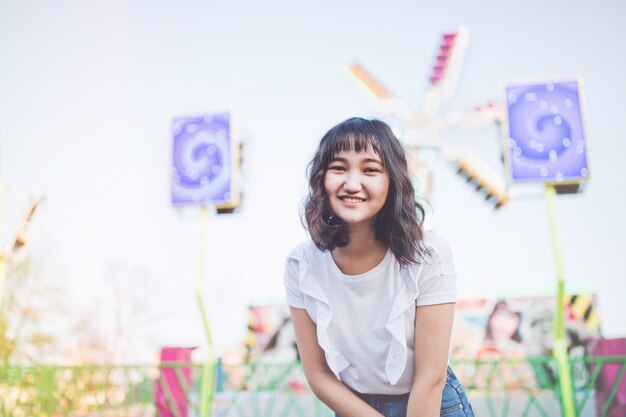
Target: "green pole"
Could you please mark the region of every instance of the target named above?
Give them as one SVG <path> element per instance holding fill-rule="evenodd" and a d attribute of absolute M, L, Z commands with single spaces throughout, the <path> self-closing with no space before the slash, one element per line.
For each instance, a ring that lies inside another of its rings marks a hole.
<path fill-rule="evenodd" d="M 564 322 L 564 310 L 565 286 L 564 273 L 559 243 L 555 209 L 554 204 L 556 191 L 553 184 L 546 184 L 546 195 L 549 221 L 557 274 L 556 310 L 555 314 L 554 329 L 553 356 L 556 362 L 559 376 L 559 385 L 563 417 L 576 417 L 576 411 L 572 380 L 571 375 Z"/>
<path fill-rule="evenodd" d="M 206 248 L 206 235 L 208 220 L 208 207 L 203 205 L 201 213 L 201 224 L 198 261 L 196 281 L 196 295 L 203 321 L 204 328 L 207 339 L 207 348 L 208 352 L 206 361 L 203 365 L 202 371 L 201 388 L 201 400 L 200 417 L 211 417 L 212 413 L 212 404 L 215 391 L 214 376 L 215 357 L 213 340 L 208 318 L 206 312 L 201 283 L 204 273 L 204 263 Z"/>

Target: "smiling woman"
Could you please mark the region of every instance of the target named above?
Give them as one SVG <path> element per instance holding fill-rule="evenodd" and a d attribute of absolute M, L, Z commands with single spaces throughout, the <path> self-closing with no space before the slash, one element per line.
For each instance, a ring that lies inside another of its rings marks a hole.
<path fill-rule="evenodd" d="M 368 228 L 370 222 L 382 208 L 386 200 L 389 187 L 389 177 L 380 158 L 371 148 L 360 152 L 352 151 L 342 151 L 332 158 L 325 176 L 324 185 L 329 201 L 330 210 L 352 230 L 359 225 L 364 225 Z"/>
<path fill-rule="evenodd" d="M 307 379 L 315 394 L 341 417 L 467 416 L 472 417 L 473 413 L 462 386 L 447 364 L 456 293 L 455 276 L 450 249 L 442 239 L 422 231 L 423 208 L 416 203 L 403 149 L 387 125 L 380 121 L 352 118 L 334 127 L 323 137 L 309 168 L 310 191 L 305 206 L 305 218 L 312 240 L 296 247 L 287 258 L 285 284 L 299 352 Z"/>
<path fill-rule="evenodd" d="M 423 240 L 423 233 L 420 225 L 424 215 L 424 210 L 415 200 L 404 151 L 389 127 L 381 121 L 352 118 L 334 127 L 324 135 L 314 157 L 309 165 L 309 185 L 310 191 L 304 207 L 305 221 L 312 239 L 319 249 L 332 251 L 337 247 L 345 247 L 349 242 L 350 222 L 343 221 L 339 212 L 334 213 L 333 204 L 337 204 L 338 195 L 364 197 L 359 189 L 370 183 L 368 179 L 386 177 L 388 186 L 382 207 L 375 212 L 370 225 L 373 229 L 376 240 L 389 247 L 398 261 L 403 266 L 417 262 L 426 252 L 424 246 L 419 243 Z M 339 181 L 348 180 L 341 190 L 333 194 L 327 188 L 336 173 Z M 346 157 L 350 154 L 354 157 L 350 160 Z M 354 184 L 359 179 L 362 184 Z M 352 228 L 353 233 L 358 231 Z"/>

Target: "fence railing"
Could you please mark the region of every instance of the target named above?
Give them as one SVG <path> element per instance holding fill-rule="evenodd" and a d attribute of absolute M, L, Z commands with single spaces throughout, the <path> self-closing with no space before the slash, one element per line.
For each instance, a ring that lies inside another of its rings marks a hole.
<path fill-rule="evenodd" d="M 90 366 L 74 367 L 52 366 L 0 366 L 0 417 L 123 416 L 133 417 L 163 415 L 175 417 L 200 417 L 200 396 L 201 364 L 169 363 L 161 366 Z M 557 367 L 551 357 L 500 360 L 453 360 L 452 366 L 466 388 L 477 415 L 495 417 L 552 417 L 561 415 L 560 409 Z M 246 417 L 333 416 L 332 412 L 312 395 L 307 386 L 300 363 L 282 364 L 249 363 L 244 365 L 232 366 L 218 364 L 215 371 L 217 392 L 213 401 L 212 413 L 214 417 Z M 578 416 L 626 416 L 626 384 L 622 384 L 626 367 L 626 356 L 598 357 L 571 358 L 571 368 Z M 611 366 L 614 378 L 610 387 L 602 377 Z M 596 395 L 596 389 L 600 389 L 606 394 Z"/>

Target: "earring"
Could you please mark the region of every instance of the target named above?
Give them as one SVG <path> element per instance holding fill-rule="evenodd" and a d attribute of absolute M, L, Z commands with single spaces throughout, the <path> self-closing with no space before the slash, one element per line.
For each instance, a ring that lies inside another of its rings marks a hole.
<path fill-rule="evenodd" d="M 339 224 L 339 222 L 336 216 L 332 212 L 328 212 L 324 217 L 324 219 L 325 223 L 331 226 L 334 226 Z"/>

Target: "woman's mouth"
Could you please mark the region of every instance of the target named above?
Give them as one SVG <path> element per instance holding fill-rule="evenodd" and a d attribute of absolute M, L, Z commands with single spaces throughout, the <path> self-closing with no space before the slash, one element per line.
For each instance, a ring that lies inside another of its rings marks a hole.
<path fill-rule="evenodd" d="M 361 203 L 367 201 L 364 199 L 359 197 L 345 196 L 340 196 L 339 199 L 346 204 L 352 205 L 355 204 Z"/>

